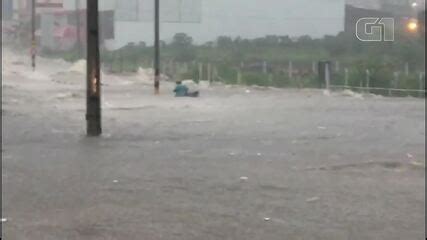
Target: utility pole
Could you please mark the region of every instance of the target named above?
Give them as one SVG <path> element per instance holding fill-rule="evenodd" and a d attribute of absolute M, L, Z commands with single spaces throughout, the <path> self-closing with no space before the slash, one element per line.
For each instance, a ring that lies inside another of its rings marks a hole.
<path fill-rule="evenodd" d="M 154 49 L 155 47 L 154 66 L 155 73 L 154 80 L 155 93 L 157 96 L 160 92 L 159 88 L 160 86 L 160 10 L 160 6 L 159 0 L 154 0 L 155 2 L 155 15 L 154 13 L 155 18 L 154 20 L 155 24 L 154 29 L 155 27 L 155 40 Z"/>
<path fill-rule="evenodd" d="M 78 54 L 79 57 L 82 58 L 82 52 L 81 35 L 81 31 L 80 6 L 80 0 L 75 0 L 75 5 L 76 11 L 75 9 L 76 19 L 76 34 L 77 32 L 76 38 L 77 36 L 76 42 Z"/>
<path fill-rule="evenodd" d="M 86 114 L 87 128 L 87 136 L 98 136 L 102 134 L 101 121 L 101 85 L 100 64 L 99 41 L 98 6 L 98 0 L 89 0 L 87 3 L 87 110 Z"/>
<path fill-rule="evenodd" d="M 36 50 L 37 46 L 36 39 L 36 33 L 35 35 L 36 29 L 36 0 L 32 0 L 31 5 L 31 35 L 32 33 L 31 41 L 31 53 L 32 67 L 33 71 L 35 71 L 36 65 Z"/>

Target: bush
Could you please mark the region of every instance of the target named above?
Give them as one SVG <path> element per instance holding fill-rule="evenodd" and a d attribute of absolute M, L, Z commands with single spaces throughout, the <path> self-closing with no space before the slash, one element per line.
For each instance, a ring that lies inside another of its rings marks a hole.
<path fill-rule="evenodd" d="M 268 86 L 268 82 L 269 76 L 268 74 L 251 72 L 245 72 L 247 73 L 242 73 L 242 82 L 247 85 Z"/>

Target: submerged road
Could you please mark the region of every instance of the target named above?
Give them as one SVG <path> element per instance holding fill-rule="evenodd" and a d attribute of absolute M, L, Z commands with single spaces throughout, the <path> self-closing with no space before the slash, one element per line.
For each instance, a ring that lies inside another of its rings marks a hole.
<path fill-rule="evenodd" d="M 152 96 L 151 83 L 138 76 L 104 76 L 103 115 L 104 137 L 87 139 L 84 135 L 84 76 L 75 72 L 53 72 L 52 68 L 65 69 L 66 63 L 41 62 L 40 72 L 32 73 L 18 62 L 10 63 L 8 71 L 3 73 L 2 125 L 3 135 L 2 169 L 3 215 L 3 234 L 5 240 L 56 240 L 60 239 L 119 240 L 201 240 L 244 240 L 248 239 L 267 240 L 300 239 L 339 240 L 348 239 L 357 240 L 376 239 L 380 240 L 423 239 L 425 230 L 425 126 L 425 103 L 423 99 L 406 98 L 358 97 L 340 94 L 326 96 L 316 90 L 286 90 L 217 86 L 203 90 L 200 99 L 175 99 L 168 94 L 172 84 L 163 83 L 163 94 L 158 97 Z"/>

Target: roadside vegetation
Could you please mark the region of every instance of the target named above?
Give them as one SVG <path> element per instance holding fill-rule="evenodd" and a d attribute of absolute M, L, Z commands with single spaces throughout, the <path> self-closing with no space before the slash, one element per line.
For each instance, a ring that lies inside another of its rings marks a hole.
<path fill-rule="evenodd" d="M 417 34 L 404 32 L 398 32 L 394 42 L 361 42 L 352 36 L 341 33 L 336 36 L 326 36 L 321 39 L 313 39 L 308 36 L 303 36 L 296 39 L 285 36 L 266 36 L 262 38 L 253 39 L 233 38 L 222 36 L 213 41 L 198 45 L 194 43 L 192 37 L 182 33 L 177 33 L 172 40 L 161 44 L 161 52 L 162 72 L 174 80 L 192 79 L 196 81 L 207 80 L 229 84 L 253 85 L 286 88 L 312 88 L 323 87 L 318 76 L 317 62 L 322 61 L 330 61 L 332 65 L 332 84 L 354 88 L 369 86 L 373 88 L 370 92 L 383 95 L 406 96 L 425 96 L 419 92 L 391 91 L 377 88 L 410 89 L 420 90 L 425 88 L 425 76 L 424 72 L 425 60 L 425 38 Z M 128 73 L 137 72 L 139 68 L 151 68 L 153 61 L 153 47 L 144 42 L 130 44 L 114 51 L 102 50 L 101 55 L 105 71 L 116 73 Z M 47 57 L 63 58 L 68 61 L 75 61 L 80 57 L 75 49 L 71 51 L 58 53 L 43 51 L 43 55 Z"/>

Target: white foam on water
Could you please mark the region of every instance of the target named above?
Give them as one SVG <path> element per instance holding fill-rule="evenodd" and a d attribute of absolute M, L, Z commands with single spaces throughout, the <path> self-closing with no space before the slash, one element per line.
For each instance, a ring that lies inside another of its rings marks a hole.
<path fill-rule="evenodd" d="M 46 74 L 37 70 L 35 71 L 26 71 L 20 72 L 20 76 L 21 75 L 26 78 L 37 80 L 48 80 L 52 78 L 48 77 L 50 76 Z"/>
<path fill-rule="evenodd" d="M 87 65 L 87 61 L 85 59 L 81 59 L 74 63 L 68 70 L 70 72 L 76 72 L 82 74 L 86 74 Z"/>

